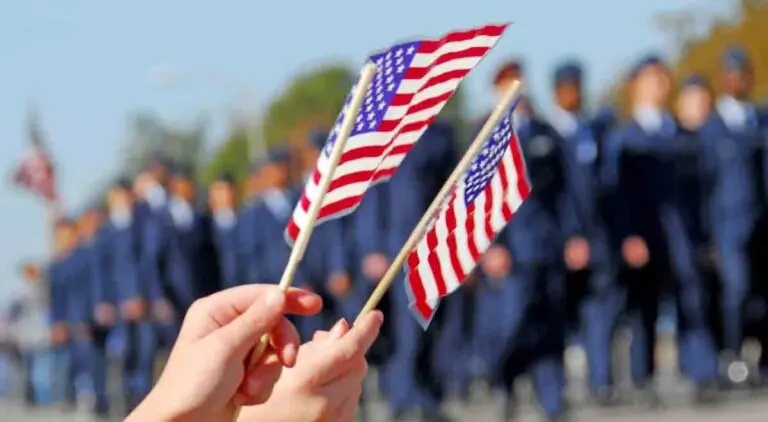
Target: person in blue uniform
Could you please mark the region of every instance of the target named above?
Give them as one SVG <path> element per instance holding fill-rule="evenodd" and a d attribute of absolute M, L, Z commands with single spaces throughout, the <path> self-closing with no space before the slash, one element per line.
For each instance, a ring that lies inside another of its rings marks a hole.
<path fill-rule="evenodd" d="M 220 281 L 223 288 L 228 288 L 244 283 L 245 279 L 241 273 L 242 267 L 239 259 L 238 248 L 238 222 L 237 191 L 234 177 L 229 173 L 221 173 L 209 187 L 208 192 L 209 209 L 212 215 L 213 225 L 213 239 L 215 243 L 219 263 Z"/>
<path fill-rule="evenodd" d="M 634 67 L 629 79 L 633 119 L 614 130 L 606 142 L 601 172 L 602 181 L 611 194 L 615 235 L 620 245 L 623 262 L 631 269 L 627 273 L 627 318 L 632 337 L 630 348 L 631 371 L 634 382 L 652 406 L 661 404 L 650 382 L 655 366 L 656 325 L 662 292 L 672 290 L 678 300 L 681 324 L 685 329 L 681 344 L 682 360 L 689 362 L 690 374 L 700 393 L 707 390 L 716 378 L 716 354 L 705 316 L 705 306 L 702 275 L 696 265 L 695 237 L 684 219 L 684 211 L 697 208 L 680 191 L 682 181 L 678 177 L 678 162 L 688 158 L 679 151 L 685 151 L 678 139 L 679 132 L 676 123 L 665 109 L 671 86 L 667 68 L 658 56 L 648 56 Z"/>
<path fill-rule="evenodd" d="M 77 297 L 73 292 L 76 286 L 72 285 L 73 276 L 71 276 L 72 256 L 77 246 L 77 234 L 74 221 L 68 218 L 62 218 L 56 223 L 55 232 L 56 249 L 54 259 L 49 269 L 50 296 L 52 326 L 51 331 L 55 362 L 54 381 L 57 385 L 56 391 L 61 399 L 69 406 L 76 406 L 77 394 L 75 387 L 77 371 L 76 358 L 73 352 L 73 333 L 72 314 L 78 310 L 75 308 L 78 304 L 72 301 Z"/>
<path fill-rule="evenodd" d="M 421 410 L 424 420 L 433 421 L 445 420 L 445 416 L 438 410 L 444 395 L 444 383 L 440 376 L 443 369 L 439 363 L 443 358 L 435 351 L 440 338 L 445 332 L 442 328 L 444 317 L 455 310 L 449 299 L 443 302 L 429 330 L 423 333 L 409 309 L 409 302 L 401 273 L 390 289 L 388 296 L 391 304 L 394 352 L 383 373 L 390 407 L 396 419 L 405 417 L 411 409 Z M 433 123 L 414 146 L 389 182 L 385 185 L 388 201 L 380 206 L 386 215 L 387 227 L 385 242 L 386 261 L 391 262 L 401 248 L 452 170 L 455 159 L 452 130 L 450 126 L 438 121 Z M 368 262 L 379 257 L 370 254 L 363 259 L 363 266 L 377 266 Z M 451 350 L 459 360 L 463 354 L 458 352 L 460 344 Z M 460 297 L 461 293 L 456 291 L 455 296 Z"/>
<path fill-rule="evenodd" d="M 559 420 L 566 417 L 567 409 L 564 396 L 565 380 L 563 357 L 565 346 L 565 269 L 563 263 L 563 253 L 567 240 L 583 235 L 580 226 L 579 210 L 570 181 L 564 143 L 556 131 L 534 113 L 529 98 L 522 96 L 513 113 L 513 123 L 526 159 L 528 174 L 532 187 L 531 193 L 492 248 L 494 256 L 500 263 L 485 263 L 482 270 L 507 270 L 510 274 L 501 284 L 502 307 L 496 317 L 501 321 L 497 332 L 502 342 L 492 360 L 492 384 L 494 391 L 497 420 L 509 420 L 515 411 L 513 386 L 516 378 L 528 372 L 532 379 L 540 407 L 548 420 Z M 497 81 L 497 89 L 502 93 L 519 74 Z M 490 268 L 498 264 L 500 268 Z M 504 275 L 500 272 L 495 278 Z"/>
<path fill-rule="evenodd" d="M 344 227 L 346 217 L 323 222 L 315 228 L 302 261 L 302 273 L 314 290 L 324 298 L 325 307 L 318 316 L 304 318 L 303 325 L 304 335 L 311 336 L 313 332 L 331 325 L 335 319 L 342 318 L 353 320 L 362 306 L 362 294 L 355 291 L 349 271 L 344 241 Z M 315 130 L 310 136 L 303 160 L 303 176 L 296 188 L 297 193 L 302 191 L 308 179 L 312 176 L 318 159 L 323 150 L 328 133 Z"/>
<path fill-rule="evenodd" d="M 154 219 L 144 227 L 145 250 L 158 251 L 157 262 L 150 264 L 147 268 L 159 268 L 159 272 L 147 275 L 152 286 L 162 286 L 162 290 L 156 295 L 166 298 L 173 308 L 173 321 L 163 321 L 161 329 L 168 345 L 173 344 L 184 315 L 195 300 L 219 290 L 219 268 L 213 242 L 213 233 L 210 219 L 195 209 L 196 186 L 191 177 L 191 171 L 183 167 L 176 167 L 169 177 L 167 212 L 164 217 Z M 166 310 L 158 312 L 163 316 Z"/>
<path fill-rule="evenodd" d="M 96 303 L 107 304 L 114 302 L 118 310 L 121 328 L 125 335 L 125 346 L 123 364 L 123 380 L 127 406 L 129 412 L 144 398 L 151 388 L 153 380 L 153 367 L 157 344 L 154 321 L 150 312 L 150 304 L 157 299 L 156 293 L 160 290 L 160 286 L 152 286 L 153 279 L 146 276 L 143 253 L 143 230 L 129 182 L 121 178 L 112 186 L 107 196 L 108 217 L 99 240 L 98 251 L 102 254 L 96 262 L 101 262 L 99 271 Z"/>
<path fill-rule="evenodd" d="M 617 395 L 612 386 L 611 368 L 612 342 L 615 324 L 621 310 L 622 298 L 620 287 L 616 284 L 616 270 L 612 259 L 608 235 L 603 219 L 598 174 L 599 142 L 594 129 L 603 122 L 595 124 L 587 119 L 582 110 L 582 68 L 577 62 L 565 62 L 557 67 L 554 77 L 554 89 L 556 105 L 551 116 L 551 125 L 564 141 L 563 147 L 568 159 L 569 178 L 573 183 L 575 197 L 584 213 L 584 236 L 577 236 L 569 240 L 566 248 L 565 261 L 567 269 L 566 299 L 569 306 L 569 320 L 575 322 L 576 335 L 582 328 L 590 375 L 590 388 L 598 404 L 611 405 L 616 403 Z"/>
<path fill-rule="evenodd" d="M 80 217 L 77 223 L 80 242 L 78 255 L 82 256 L 78 272 L 87 303 L 80 316 L 84 331 L 87 335 L 88 345 L 83 344 L 80 349 L 83 362 L 83 370 L 88 372 L 93 396 L 93 413 L 100 418 L 107 418 L 109 411 L 109 407 L 107 391 L 107 338 L 117 319 L 116 309 L 111 295 L 100 290 L 102 285 L 100 280 L 103 255 L 97 250 L 100 246 L 99 235 L 104 219 L 104 212 L 101 207 L 95 206 L 87 209 Z M 74 335 L 77 336 L 77 328 Z"/>
<path fill-rule="evenodd" d="M 730 47 L 722 56 L 722 74 L 726 93 L 716 101 L 716 110 L 701 129 L 700 134 L 708 157 L 706 161 L 710 184 L 708 222 L 711 228 L 712 238 L 717 258 L 721 283 L 721 306 L 723 339 L 722 370 L 725 379 L 732 383 L 742 383 L 748 379 L 747 367 L 740 355 L 743 339 L 744 309 L 749 290 L 750 276 L 749 247 L 761 216 L 765 213 L 765 194 L 763 179 L 762 139 L 759 116 L 755 108 L 749 101 L 753 80 L 752 69 L 745 51 L 738 47 Z"/>
<path fill-rule="evenodd" d="M 683 230 L 688 242 L 687 263 L 676 267 L 689 268 L 697 277 L 682 277 L 683 271 L 676 269 L 678 285 L 674 292 L 678 311 L 678 336 L 681 347 L 681 364 L 683 372 L 698 385 L 695 398 L 698 403 L 711 403 L 717 399 L 717 345 L 711 319 L 708 314 L 711 307 L 707 300 L 711 296 L 714 259 L 711 252 L 710 233 L 705 219 L 707 214 L 706 200 L 710 186 L 706 178 L 703 147 L 699 132 L 713 110 L 713 99 L 708 82 L 701 75 L 691 75 L 683 81 L 676 103 L 676 113 L 678 128 L 674 165 L 676 177 L 677 205 L 683 225 Z"/>
<path fill-rule="evenodd" d="M 279 283 L 288 260 L 290 249 L 286 243 L 284 233 L 299 195 L 292 187 L 290 172 L 291 150 L 287 147 L 276 147 L 269 150 L 261 162 L 254 163 L 253 172 L 258 174 L 260 189 L 259 196 L 241 211 L 239 224 L 238 243 L 247 283 Z M 299 267 L 293 281 L 293 285 L 311 288 L 306 282 Z M 301 322 L 296 322 L 301 330 Z"/>
<path fill-rule="evenodd" d="M 475 298 L 476 302 L 473 329 L 473 358 L 477 364 L 473 371 L 475 376 L 486 377 L 488 381 L 492 381 L 492 372 L 495 368 L 493 360 L 497 350 L 503 348 L 502 339 L 498 334 L 502 331 L 501 320 L 498 316 L 503 312 L 504 302 L 500 292 L 509 277 L 511 268 L 511 262 L 508 250 L 502 246 L 489 248 L 480 263 L 481 270 L 479 279 L 475 286 Z M 496 73 L 493 84 L 499 98 L 509 82 L 522 77 L 522 63 L 517 60 L 511 60 L 503 65 Z M 486 115 L 477 126 L 478 132 L 490 115 Z"/>

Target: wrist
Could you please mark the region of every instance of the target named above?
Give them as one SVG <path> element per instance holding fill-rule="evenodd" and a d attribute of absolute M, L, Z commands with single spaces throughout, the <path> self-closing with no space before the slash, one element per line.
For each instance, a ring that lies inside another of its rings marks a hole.
<path fill-rule="evenodd" d="M 158 397 L 158 385 L 150 393 L 134 410 L 125 420 L 125 422 L 180 422 L 188 420 L 184 416 L 183 412 L 178 411 L 172 407 L 168 401 Z"/>

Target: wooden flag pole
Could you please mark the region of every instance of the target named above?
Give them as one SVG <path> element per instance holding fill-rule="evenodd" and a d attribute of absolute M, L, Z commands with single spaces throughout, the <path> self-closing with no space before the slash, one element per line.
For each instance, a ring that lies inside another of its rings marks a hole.
<path fill-rule="evenodd" d="M 356 117 L 362 106 L 365 95 L 378 69 L 375 64 L 368 62 L 363 69 L 359 81 L 339 130 L 337 137 L 330 154 L 328 171 L 321 177 L 316 198 L 312 202 L 307 212 L 307 222 L 298 235 L 290 254 L 287 265 L 279 283 L 279 288 L 284 292 L 290 288 L 314 229 L 322 204 L 342 155 L 346 144 L 354 126 Z M 265 335 L 252 352 L 247 363 L 247 370 L 250 371 L 256 365 L 269 344 L 269 336 Z M 235 411 L 235 421 L 239 417 L 240 409 Z"/>
<path fill-rule="evenodd" d="M 376 308 L 386 293 L 409 256 L 410 252 L 415 248 L 428 229 L 429 224 L 432 218 L 453 192 L 453 188 L 462 176 L 468 169 L 476 155 L 481 151 L 486 139 L 490 136 L 498 123 L 508 111 L 519 94 L 521 86 L 520 81 L 514 81 L 507 91 L 477 135 L 454 170 L 448 178 L 420 220 L 367 301 L 358 315 L 356 322 L 363 316 Z"/>

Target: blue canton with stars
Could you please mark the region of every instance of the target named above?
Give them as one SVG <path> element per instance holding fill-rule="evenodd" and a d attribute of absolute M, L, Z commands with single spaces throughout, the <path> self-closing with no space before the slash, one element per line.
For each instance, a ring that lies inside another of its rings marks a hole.
<path fill-rule="evenodd" d="M 495 128 L 478 155 L 474 158 L 464 180 L 465 197 L 465 206 L 469 207 L 472 202 L 481 194 L 491 181 L 506 151 L 513 133 L 511 113 L 510 111 Z"/>
<path fill-rule="evenodd" d="M 357 116 L 350 136 L 377 131 L 389 106 L 417 52 L 419 42 L 411 42 L 396 45 L 382 52 L 370 56 L 368 60 L 376 65 L 378 69 L 366 94 L 360 111 Z M 348 95 L 326 143 L 324 153 L 329 157 L 345 116 L 349 109 L 350 104 L 356 88 L 359 83 L 359 78 Z"/>

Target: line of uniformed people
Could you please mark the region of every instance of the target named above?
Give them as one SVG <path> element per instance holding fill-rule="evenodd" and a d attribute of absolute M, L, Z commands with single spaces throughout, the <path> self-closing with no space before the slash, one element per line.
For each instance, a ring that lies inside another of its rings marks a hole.
<path fill-rule="evenodd" d="M 515 111 L 514 122 L 522 145 L 533 191 L 465 288 L 445 300 L 428 332 L 422 333 L 410 315 L 402 281 L 395 283 L 383 304 L 388 324 L 370 359 L 381 367 L 380 387 L 396 420 L 416 409 L 426 421 L 448 420 L 440 407 L 447 396 L 467 397 L 471 377 L 486 376 L 493 388 L 498 420 L 508 420 L 514 415 L 514 380 L 525 372 L 531 376 L 543 414 L 552 421 L 567 417 L 563 350 L 573 336 L 581 338 L 588 358 L 590 388 L 597 402 L 606 406 L 619 402 L 610 363 L 615 329 L 621 323 L 631 329 L 631 373 L 636 387 L 652 402 L 657 401 L 652 382 L 656 328 L 662 300 L 670 297 L 676 305 L 682 369 L 697 387 L 697 401 L 712 402 L 723 380 L 738 381 L 746 374 L 757 383 L 768 365 L 747 369 L 740 354 L 746 328 L 766 337 L 765 287 L 759 285 L 762 251 L 767 248 L 764 127 L 759 111 L 747 103 L 752 74 L 747 56 L 736 47 L 724 54 L 723 74 L 727 91 L 715 104 L 708 84 L 697 76 L 684 81 L 676 112 L 665 110 L 672 83 L 662 60 L 651 56 L 635 66 L 628 78 L 632 107 L 631 117 L 623 122 L 608 112 L 589 119 L 582 109 L 582 74 L 578 63 L 565 63 L 556 70 L 553 85 L 556 106 L 547 121 L 524 96 Z M 206 212 L 197 209 L 196 189 L 189 172 L 157 159 L 132 182 L 120 181 L 109 190 L 104 214 L 94 208 L 76 222 L 63 221 L 57 226 L 58 254 L 49 272 L 54 302 L 55 338 L 70 351 L 73 373 L 87 373 L 92 380 L 96 413 L 107 414 L 105 339 L 110 332 L 119 332 L 124 341 L 123 380 L 128 407 L 137 404 L 150 389 L 157 348 L 172 344 L 183 315 L 195 299 L 225 287 L 250 282 L 278 282 L 290 253 L 282 234 L 306 178 L 291 178 L 291 150 L 274 147 L 254 166 L 248 186 L 256 186 L 239 206 L 233 178 L 223 175 L 209 187 Z M 354 214 L 321 225 L 315 231 L 294 284 L 322 294 L 326 309 L 317 317 L 296 321 L 304 337 L 342 317 L 352 320 L 458 160 L 453 127 L 440 121 L 431 126 L 390 181 L 373 187 Z M 520 61 L 506 64 L 493 81 L 500 94 L 513 79 L 524 77 Z M 309 138 L 303 174 L 310 174 L 326 137 L 319 131 Z"/>

